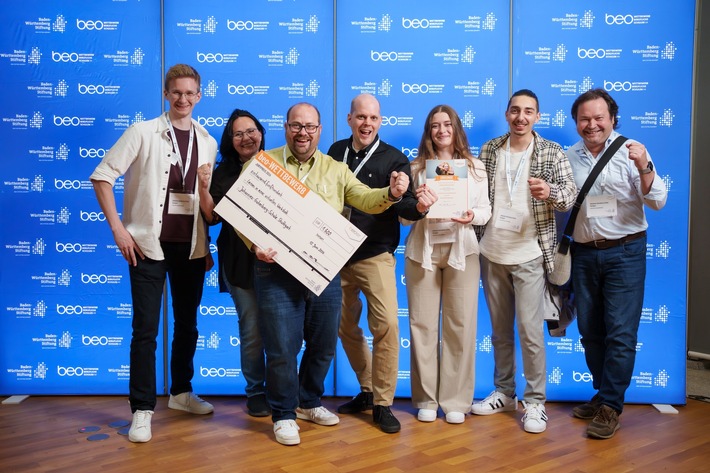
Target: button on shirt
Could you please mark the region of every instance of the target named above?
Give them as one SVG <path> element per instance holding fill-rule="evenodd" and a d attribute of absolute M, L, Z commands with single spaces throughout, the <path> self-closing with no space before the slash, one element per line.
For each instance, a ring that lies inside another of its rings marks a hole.
<path fill-rule="evenodd" d="M 655 210 L 663 208 L 667 199 L 667 190 L 664 182 L 659 176 L 654 162 L 656 173 L 650 192 L 642 196 L 639 172 L 633 161 L 629 159 L 628 147 L 622 145 L 596 179 L 587 196 L 613 195 L 616 199 L 617 212 L 615 217 L 587 217 L 586 199 L 582 204 L 576 221 L 573 238 L 576 242 L 585 243 L 601 239 L 618 239 L 647 229 L 648 225 L 643 208 L 644 204 Z M 594 157 L 586 147 L 583 141 L 579 141 L 567 150 L 567 155 L 572 168 L 577 187 L 581 188 L 603 151 Z M 612 143 L 619 133 L 613 131 L 606 143 L 605 149 Z M 651 158 L 647 151 L 649 162 Z"/>

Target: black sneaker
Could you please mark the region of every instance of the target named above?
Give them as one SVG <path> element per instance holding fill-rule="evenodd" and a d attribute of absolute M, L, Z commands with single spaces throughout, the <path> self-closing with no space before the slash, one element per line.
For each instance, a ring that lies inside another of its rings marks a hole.
<path fill-rule="evenodd" d="M 343 414 L 353 414 L 372 409 L 373 407 L 373 393 L 369 392 L 360 392 L 353 399 L 342 405 L 338 406 L 337 412 Z"/>
<path fill-rule="evenodd" d="M 574 417 L 582 419 L 593 419 L 598 411 L 602 404 L 598 393 L 596 393 L 589 402 L 577 406 L 572 409 L 572 413 Z"/>
<path fill-rule="evenodd" d="M 378 405 L 373 407 L 373 420 L 380 428 L 384 433 L 396 433 L 400 431 L 401 427 L 400 423 L 391 411 L 390 406 L 380 406 Z"/>
<path fill-rule="evenodd" d="M 247 398 L 246 407 L 247 405 L 247 412 L 250 416 L 257 417 L 265 417 L 271 415 L 271 409 L 265 394 L 256 394 L 258 395 L 251 396 Z"/>
<path fill-rule="evenodd" d="M 615 432 L 620 428 L 619 416 L 616 410 L 606 405 L 601 405 L 587 429 L 587 436 L 590 437 L 600 439 L 608 439 L 614 436 Z"/>

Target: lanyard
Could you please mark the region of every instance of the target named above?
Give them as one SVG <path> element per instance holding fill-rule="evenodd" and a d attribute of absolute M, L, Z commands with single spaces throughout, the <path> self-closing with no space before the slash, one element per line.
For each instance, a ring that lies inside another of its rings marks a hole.
<path fill-rule="evenodd" d="M 309 175 L 315 166 L 317 157 L 314 153 L 314 160 L 313 165 L 312 165 L 310 170 L 303 177 L 298 179 L 303 183 L 304 185 Z M 288 146 L 284 146 L 283 151 L 283 157 L 284 169 L 287 169 L 287 154 L 286 150 L 288 149 Z"/>
<path fill-rule="evenodd" d="M 378 139 L 366 155 L 363 160 L 353 172 L 354 172 L 355 177 L 370 158 L 374 152 L 378 147 L 380 143 L 379 137 Z M 347 146 L 344 154 L 343 161 L 346 165 L 348 161 L 349 147 Z"/>
<path fill-rule="evenodd" d="M 511 182 L 511 173 L 510 158 L 511 154 L 510 149 L 510 136 L 506 142 L 506 152 L 505 156 L 506 170 L 506 177 L 509 194 L 509 206 L 512 208 L 513 196 L 518 185 L 526 160 L 531 152 L 533 140 L 530 143 L 524 152 L 516 172 L 515 180 Z"/>
<path fill-rule="evenodd" d="M 184 166 L 183 164 L 182 155 L 178 144 L 176 135 L 168 114 L 166 111 L 166 117 L 170 131 L 171 142 L 172 142 L 174 151 L 177 152 L 179 159 L 177 160 L 178 166 L 181 172 L 182 177 L 183 191 L 185 188 L 185 180 L 191 164 L 194 135 L 194 128 L 191 123 L 189 141 L 186 160 Z"/>

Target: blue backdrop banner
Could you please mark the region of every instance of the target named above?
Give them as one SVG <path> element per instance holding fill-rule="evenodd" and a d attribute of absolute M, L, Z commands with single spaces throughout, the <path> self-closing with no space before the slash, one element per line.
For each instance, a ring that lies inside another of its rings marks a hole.
<path fill-rule="evenodd" d="M 646 145 L 670 194 L 662 212 L 647 212 L 649 227 L 646 292 L 633 379 L 627 395 L 627 402 L 684 403 L 688 213 L 695 1 L 655 2 L 602 0 L 593 4 L 555 0 L 484 0 L 440 6 L 431 2 L 276 0 L 230 3 L 217 0 L 203 0 L 197 10 L 186 0 L 98 0 L 91 2 L 28 0 L 3 11 L 7 27 L 0 34 L 0 66 L 7 94 L 0 129 L 7 150 L 3 159 L 0 213 L 0 394 L 112 394 L 127 393 L 132 310 L 127 269 L 96 200 L 88 176 L 125 129 L 133 123 L 156 117 L 165 107 L 161 89 L 164 70 L 177 62 L 191 63 L 202 75 L 202 98 L 193 115 L 218 141 L 233 108 L 249 109 L 266 128 L 266 149 L 283 145 L 286 110 L 302 100 L 318 106 L 323 124 L 320 150 L 351 133 L 346 121 L 352 99 L 361 92 L 375 94 L 382 106 L 381 138 L 414 159 L 428 110 L 439 104 L 451 104 L 461 117 L 475 156 L 484 142 L 508 131 L 503 114 L 511 91 L 529 87 L 540 97 L 541 119 L 535 130 L 566 148 L 579 140 L 569 111 L 575 96 L 595 86 L 609 91 L 620 105 L 620 132 Z M 205 292 L 198 316 L 200 335 L 195 362 L 195 390 L 201 394 L 243 394 L 245 385 L 240 368 L 237 314 L 229 294 L 219 293 L 216 267 L 205 274 Z M 586 400 L 592 395 L 591 380 L 575 324 L 563 338 L 547 338 L 548 400 Z M 406 226 L 396 255 L 401 346 L 397 396 L 408 397 L 410 344 L 403 252 Z M 489 313 L 480 293 L 476 347 L 476 398 L 493 389 L 493 359 Z M 326 394 L 353 395 L 361 390 L 340 345 L 326 385 Z M 166 393 L 172 314 L 167 309 L 158 348 L 159 393 Z M 123 181 L 119 181 L 115 191 L 120 209 Z M 364 313 L 361 325 L 371 341 Z M 213 243 L 220 229 L 210 228 Z"/>

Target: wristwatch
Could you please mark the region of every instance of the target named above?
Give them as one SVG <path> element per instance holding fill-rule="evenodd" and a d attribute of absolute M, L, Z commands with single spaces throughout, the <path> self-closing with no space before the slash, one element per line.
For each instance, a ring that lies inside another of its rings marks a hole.
<path fill-rule="evenodd" d="M 639 170 L 639 174 L 643 175 L 644 174 L 648 174 L 654 171 L 654 168 L 653 163 L 649 160 L 646 168 Z"/>

